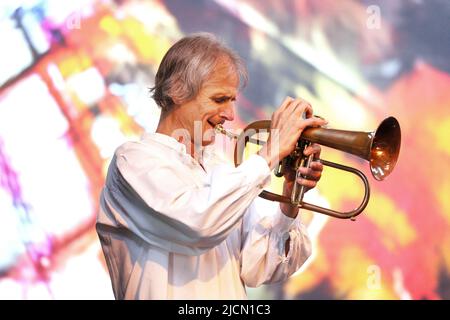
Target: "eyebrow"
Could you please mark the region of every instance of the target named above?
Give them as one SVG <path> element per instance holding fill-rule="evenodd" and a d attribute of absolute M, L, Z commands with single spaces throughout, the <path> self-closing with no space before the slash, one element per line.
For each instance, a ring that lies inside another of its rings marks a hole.
<path fill-rule="evenodd" d="M 227 94 L 223 94 L 222 93 L 218 94 L 215 94 L 210 97 L 211 98 L 218 98 L 231 99 L 236 98 L 236 96 Z"/>

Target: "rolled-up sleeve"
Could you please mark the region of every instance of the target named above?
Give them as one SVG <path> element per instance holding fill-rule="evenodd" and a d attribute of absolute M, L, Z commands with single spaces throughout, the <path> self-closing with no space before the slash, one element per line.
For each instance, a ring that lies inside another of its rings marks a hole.
<path fill-rule="evenodd" d="M 300 214 L 294 219 L 288 217 L 282 213 L 279 207 L 279 203 L 257 198 L 252 204 L 244 217 L 243 226 L 243 245 L 241 259 L 241 278 L 247 286 L 254 287 L 264 284 L 273 283 L 285 280 L 302 266 L 311 254 L 311 243 L 305 226 L 300 219 Z M 289 250 L 287 256 L 285 245 L 289 238 Z"/>
<path fill-rule="evenodd" d="M 227 164 L 216 165 L 200 183 L 191 177 L 192 172 L 180 160 L 174 161 L 144 154 L 137 148 L 130 147 L 125 151 L 118 150 L 110 166 L 106 184 L 102 194 L 101 203 L 102 214 L 98 224 L 103 223 L 126 228 L 147 242 L 168 251 L 191 255 L 198 255 L 222 242 L 239 223 L 250 204 L 270 181 L 270 171 L 264 159 L 256 154 L 252 156 L 237 167 Z"/>

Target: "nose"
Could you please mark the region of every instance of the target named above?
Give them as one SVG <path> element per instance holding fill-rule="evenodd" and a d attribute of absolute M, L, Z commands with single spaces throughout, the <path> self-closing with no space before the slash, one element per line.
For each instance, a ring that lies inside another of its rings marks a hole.
<path fill-rule="evenodd" d="M 227 121 L 233 121 L 234 119 L 234 105 L 233 103 L 229 103 L 219 114 L 221 118 L 226 120 Z"/>

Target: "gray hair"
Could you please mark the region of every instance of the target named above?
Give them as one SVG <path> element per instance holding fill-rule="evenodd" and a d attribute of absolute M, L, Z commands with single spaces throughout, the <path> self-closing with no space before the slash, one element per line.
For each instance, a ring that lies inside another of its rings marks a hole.
<path fill-rule="evenodd" d="M 239 77 L 239 82 L 241 87 L 246 85 L 248 77 L 246 68 L 241 58 L 231 49 L 213 35 L 209 33 L 197 33 L 183 38 L 175 43 L 168 51 L 163 58 L 157 72 L 155 79 L 155 85 L 150 90 L 152 97 L 161 108 L 163 112 L 168 111 L 175 105 L 175 101 L 181 103 L 189 101 L 195 98 L 199 92 L 204 82 L 212 73 L 219 58 L 225 57 L 228 58 L 232 66 Z"/>

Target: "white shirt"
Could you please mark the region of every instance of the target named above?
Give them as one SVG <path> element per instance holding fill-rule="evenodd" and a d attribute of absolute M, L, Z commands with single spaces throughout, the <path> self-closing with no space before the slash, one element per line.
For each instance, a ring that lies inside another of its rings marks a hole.
<path fill-rule="evenodd" d="M 238 167 L 226 162 L 208 148 L 204 149 L 202 164 L 204 168 L 186 152 L 185 146 L 173 138 L 159 133 L 146 134 L 140 142 L 127 142 L 117 149 L 108 170 L 106 182 L 101 195 L 99 212 L 96 226 L 108 267 L 116 299 L 247 299 L 245 286 L 253 287 L 286 279 L 304 263 L 311 253 L 311 244 L 299 216 L 295 219 L 285 216 L 279 208 L 279 203 L 261 199 L 258 195 L 270 182 L 270 170 L 265 160 L 257 155 L 252 155 Z M 289 253 L 285 256 L 285 242 L 290 237 Z"/>

